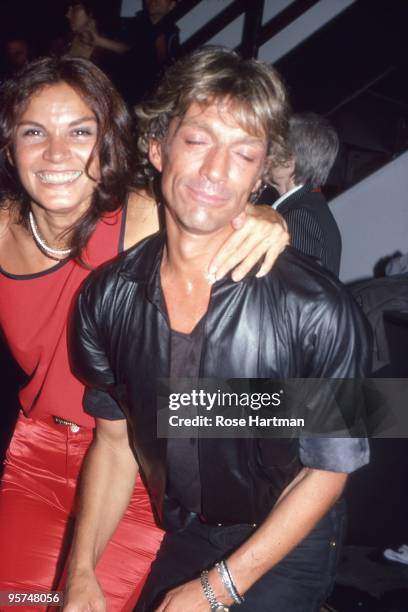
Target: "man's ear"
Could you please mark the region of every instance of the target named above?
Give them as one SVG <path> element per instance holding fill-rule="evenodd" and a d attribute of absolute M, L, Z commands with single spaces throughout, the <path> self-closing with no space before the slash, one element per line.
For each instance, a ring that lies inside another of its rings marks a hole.
<path fill-rule="evenodd" d="M 162 143 L 157 140 L 151 139 L 149 143 L 149 159 L 151 163 L 158 172 L 162 172 Z"/>

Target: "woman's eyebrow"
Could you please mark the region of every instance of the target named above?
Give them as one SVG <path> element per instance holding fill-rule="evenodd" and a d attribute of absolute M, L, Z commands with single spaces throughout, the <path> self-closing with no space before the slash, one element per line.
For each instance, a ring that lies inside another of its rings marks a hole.
<path fill-rule="evenodd" d="M 97 122 L 96 117 L 94 116 L 84 116 L 80 118 L 76 120 L 75 120 L 68 125 L 73 126 L 74 126 L 84 122 L 91 121 Z"/>

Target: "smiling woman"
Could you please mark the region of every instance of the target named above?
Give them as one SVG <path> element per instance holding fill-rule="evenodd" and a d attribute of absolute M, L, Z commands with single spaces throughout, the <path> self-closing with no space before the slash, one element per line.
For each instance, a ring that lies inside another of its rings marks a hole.
<path fill-rule="evenodd" d="M 16 359 L 30 379 L 20 393 L 21 413 L 7 454 L 0 496 L 0 547 L 5 552 L 0 562 L 0 590 L 48 591 L 60 584 L 63 566 L 69 546 L 77 480 L 85 454 L 92 440 L 94 421 L 83 413 L 81 405 L 83 387 L 70 373 L 66 342 L 66 327 L 72 298 L 91 268 L 113 257 L 125 244 L 129 245 L 125 212 L 122 206 L 132 185 L 132 123 L 124 105 L 106 77 L 92 63 L 82 60 L 65 59 L 36 61 L 3 88 L 0 116 L 0 183 L 1 187 L 0 276 L 0 326 Z M 155 526 L 146 491 L 138 478 L 129 508 L 111 546 L 99 563 L 98 576 L 105 589 L 109 610 L 132 610 L 161 538 L 161 531 Z M 129 199 L 129 219 L 140 221 L 131 233 L 138 239 L 158 228 L 154 203 L 143 193 Z"/>
<path fill-rule="evenodd" d="M 14 142 L 13 160 L 21 182 L 31 200 L 31 210 L 40 223 L 41 215 L 46 215 L 49 211 L 57 212 L 74 223 L 88 210 L 96 184 L 100 177 L 98 160 L 92 155 L 97 139 L 98 127 L 96 117 L 73 88 L 64 83 L 46 87 L 32 97 L 17 125 Z M 92 162 L 88 165 L 90 158 Z"/>
<path fill-rule="evenodd" d="M 92 63 L 77 59 L 43 60 L 32 63 L 19 77 L 5 84 L 2 94 L 0 149 L 8 154 L 4 164 L 0 164 L 0 193 L 3 206 L 12 203 L 22 222 L 28 227 L 29 210 L 33 208 L 37 224 L 44 237 L 57 242 L 62 238 L 72 250 L 72 256 L 78 256 L 89 238 L 100 214 L 115 210 L 122 205 L 133 182 L 133 145 L 131 120 L 123 102 L 107 78 Z M 45 218 L 49 219 L 50 208 L 64 216 L 63 227 L 56 225 L 52 228 L 46 226 Z M 40 194 L 46 195 L 44 202 Z"/>

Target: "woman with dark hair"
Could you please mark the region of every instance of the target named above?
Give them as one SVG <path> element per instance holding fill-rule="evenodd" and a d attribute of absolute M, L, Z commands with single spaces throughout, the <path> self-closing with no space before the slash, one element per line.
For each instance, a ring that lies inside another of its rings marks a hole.
<path fill-rule="evenodd" d="M 146 184 L 136 181 L 132 122 L 125 105 L 105 75 L 89 61 L 77 58 L 49 59 L 35 61 L 3 86 L 0 97 L 0 327 L 15 358 L 27 375 L 27 382 L 20 392 L 21 411 L 6 458 L 0 498 L 0 591 L 49 591 L 59 586 L 71 538 L 77 482 L 84 456 L 92 441 L 94 421 L 82 411 L 83 386 L 71 375 L 66 344 L 66 327 L 72 299 L 89 271 L 158 229 L 157 208 Z M 98 578 L 106 595 L 108 611 L 132 610 L 160 541 L 161 533 L 154 524 L 149 501 L 142 482 L 138 479 L 129 507 L 98 567 Z M 247 215 L 234 220 L 236 231 L 212 264 L 211 273 L 218 278 L 242 260 L 233 275 L 237 281 L 265 254 L 261 272 L 266 272 L 287 241 L 287 234 L 271 211 L 248 206 Z"/>
<path fill-rule="evenodd" d="M 66 14 L 72 33 L 68 55 L 75 57 L 81 57 L 98 62 L 101 57 L 101 51 L 112 52 L 118 54 L 125 53 L 129 48 L 126 44 L 104 36 L 100 33 L 97 21 L 97 3 L 92 0 L 76 0 L 69 3 Z"/>

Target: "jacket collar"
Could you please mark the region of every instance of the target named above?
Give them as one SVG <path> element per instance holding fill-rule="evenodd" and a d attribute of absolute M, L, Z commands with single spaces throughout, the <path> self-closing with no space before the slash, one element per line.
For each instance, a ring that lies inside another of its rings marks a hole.
<path fill-rule="evenodd" d="M 126 280 L 134 283 L 146 285 L 146 294 L 150 301 L 154 302 L 161 302 L 160 267 L 166 236 L 163 230 L 152 236 L 147 238 L 139 243 L 125 254 L 122 266 L 119 272 L 120 276 Z"/>
<path fill-rule="evenodd" d="M 301 185 L 297 185 L 291 189 L 280 196 L 272 205 L 272 207 L 276 210 L 288 199 L 292 197 L 296 192 L 302 189 L 303 189 L 304 185 L 300 184 Z"/>
<path fill-rule="evenodd" d="M 129 250 L 124 255 L 122 265 L 119 271 L 120 275 L 127 280 L 140 283 L 148 283 L 157 272 L 159 268 L 162 254 L 165 243 L 165 232 L 157 232 L 159 233 L 145 239 Z"/>
<path fill-rule="evenodd" d="M 129 281 L 146 285 L 146 294 L 149 300 L 154 303 L 159 304 L 163 302 L 160 278 L 160 268 L 163 251 L 166 240 L 166 235 L 165 231 L 161 231 L 153 236 L 147 238 L 128 251 L 124 257 L 123 264 L 119 272 L 120 276 Z M 212 293 L 213 298 L 219 291 L 228 287 L 239 287 L 257 273 L 260 265 L 256 264 L 243 280 L 237 283 L 233 281 L 229 275 L 213 284 Z"/>
<path fill-rule="evenodd" d="M 308 194 L 313 193 L 319 190 L 312 189 L 310 185 L 306 183 L 299 189 L 287 195 L 287 198 L 282 201 L 279 205 L 277 209 L 280 214 L 284 214 L 294 206 L 297 202 L 302 201 L 305 195 Z"/>

